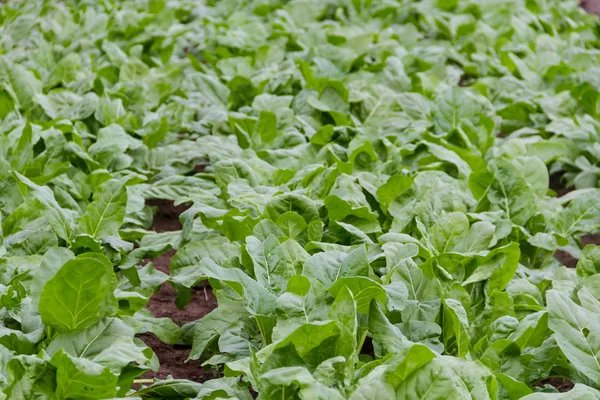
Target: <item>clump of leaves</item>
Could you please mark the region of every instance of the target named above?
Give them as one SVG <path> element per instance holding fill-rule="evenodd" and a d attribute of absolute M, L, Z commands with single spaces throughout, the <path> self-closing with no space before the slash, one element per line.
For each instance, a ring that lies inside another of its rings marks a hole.
<path fill-rule="evenodd" d="M 581 235 L 597 232 L 600 224 L 598 174 L 600 125 L 599 20 L 580 9 L 575 1 L 389 1 L 309 0 L 221 1 L 161 0 L 57 2 L 41 1 L 3 3 L 0 13 L 0 398 L 214 398 L 251 399 L 251 390 L 263 399 L 471 398 L 478 399 L 599 398 L 599 247 L 582 245 Z M 225 373 L 204 383 L 172 378 L 132 390 L 135 379 L 159 364 L 155 354 L 134 335 L 150 331 L 165 343 L 192 345 L 190 357 Z M 193 286 L 208 279 L 219 306 L 203 318 L 180 327 L 168 318 L 156 318 L 144 307 L 161 284 L 175 286 L 179 308 L 189 303 Z M 180 217 L 182 231 L 156 233 L 151 229 L 153 209 L 144 202 L 156 198 L 190 206 Z M 169 276 L 139 262 L 176 248 Z M 537 384 L 557 375 L 576 384 L 567 395 Z M 569 193 L 559 198 L 549 187 L 549 175 L 561 173 Z M 556 250 L 567 251 L 579 260 L 575 269 L 564 268 L 552 257 Z"/>

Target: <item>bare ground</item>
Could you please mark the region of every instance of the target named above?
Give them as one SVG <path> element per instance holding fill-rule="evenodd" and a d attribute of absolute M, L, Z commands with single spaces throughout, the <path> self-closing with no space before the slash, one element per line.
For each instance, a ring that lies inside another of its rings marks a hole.
<path fill-rule="evenodd" d="M 590 13 L 598 15 L 600 15 L 600 0 L 582 0 L 581 3 L 582 8 L 583 8 Z"/>
<path fill-rule="evenodd" d="M 163 379 L 169 376 L 182 379 L 187 379 L 198 382 L 202 382 L 215 377 L 215 373 L 202 367 L 200 361 L 186 361 L 191 350 L 191 346 L 181 345 L 169 345 L 162 342 L 154 335 L 149 333 L 137 336 L 154 350 L 160 362 L 160 367 L 158 371 L 150 371 L 143 375 L 143 379 L 156 378 Z M 193 288 L 191 301 L 186 307 L 180 310 L 175 305 L 176 290 L 169 284 L 165 283 L 150 299 L 147 307 L 155 317 L 168 317 L 180 326 L 188 322 L 198 320 L 217 307 L 217 303 L 210 286 L 197 287 Z M 173 231 L 180 230 L 179 214 L 185 210 L 185 206 L 173 206 L 172 202 L 160 200 L 149 202 L 150 205 L 159 207 L 153 221 L 153 229 L 157 232 Z M 152 261 L 156 268 L 166 274 L 170 274 L 170 261 L 176 250 L 172 250 L 154 259 L 145 261 Z"/>

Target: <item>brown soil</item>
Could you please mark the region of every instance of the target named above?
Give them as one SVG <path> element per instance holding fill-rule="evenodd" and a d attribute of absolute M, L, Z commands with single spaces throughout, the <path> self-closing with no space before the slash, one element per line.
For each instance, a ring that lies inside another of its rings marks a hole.
<path fill-rule="evenodd" d="M 160 361 L 160 367 L 158 371 L 150 371 L 141 376 L 141 379 L 150 379 L 154 378 L 163 380 L 169 376 L 174 378 L 185 379 L 197 382 L 202 382 L 218 376 L 217 372 L 212 370 L 203 368 L 201 365 L 202 361 L 196 360 L 192 360 L 185 362 L 189 355 L 192 347 L 176 345 L 172 346 L 162 342 L 154 335 L 150 333 L 145 333 L 138 336 L 145 344 L 153 349 Z"/>
<path fill-rule="evenodd" d="M 590 13 L 598 15 L 600 15 L 600 0 L 582 0 L 581 3 L 581 7 L 583 8 Z"/>
<path fill-rule="evenodd" d="M 163 343 L 154 335 L 149 333 L 137 336 L 154 350 L 160 362 L 160 367 L 158 371 L 149 371 L 141 377 L 146 379 L 153 378 L 163 379 L 168 376 L 200 382 L 213 378 L 215 375 L 214 371 L 206 370 L 201 366 L 202 361 L 195 361 L 185 362 L 191 350 L 191 346 L 181 345 L 170 345 Z M 180 326 L 188 322 L 198 320 L 217 307 L 217 303 L 210 287 L 206 286 L 193 288 L 191 302 L 180 311 L 175 305 L 176 290 L 166 282 L 149 300 L 147 307 L 156 318 L 165 317 L 170 318 Z M 154 218 L 152 228 L 157 232 L 180 230 L 179 214 L 185 210 L 186 206 L 174 206 L 172 202 L 161 200 L 155 200 L 147 202 L 150 205 L 159 207 Z M 144 260 L 145 263 L 152 261 L 156 268 L 165 273 L 170 274 L 170 261 L 176 250 L 172 250 L 152 260 Z"/>
<path fill-rule="evenodd" d="M 175 206 L 173 201 L 165 200 L 150 200 L 146 201 L 146 205 L 157 207 L 157 211 L 153 219 L 152 229 L 157 232 L 174 231 L 181 230 L 182 226 L 179 220 L 179 215 L 187 209 L 188 207 L 184 205 Z"/>
<path fill-rule="evenodd" d="M 582 243 L 583 247 L 587 246 L 588 244 L 591 245 L 600 245 L 600 234 L 596 233 L 597 234 L 588 234 L 582 237 Z"/>
<path fill-rule="evenodd" d="M 552 377 L 554 378 L 549 378 L 541 381 L 535 384 L 535 386 L 542 387 L 547 384 L 552 386 L 560 392 L 567 392 L 574 388 L 574 383 L 565 378 L 559 377 Z"/>
<path fill-rule="evenodd" d="M 578 259 L 574 257 L 569 253 L 561 250 L 557 250 L 553 256 L 562 264 L 569 268 L 575 268 L 577 263 Z M 583 247 L 590 245 L 600 245 L 600 234 L 588 234 L 583 236 L 581 241 Z"/>
<path fill-rule="evenodd" d="M 148 303 L 147 307 L 153 314 L 156 318 L 166 317 L 170 318 L 179 325 L 199 319 L 214 309 L 217 305 L 216 299 L 213 294 L 211 288 L 207 286 L 193 288 L 191 301 L 184 309 L 180 310 L 175 305 L 176 290 L 170 284 L 166 283 L 161 286 L 160 290 L 153 295 Z M 155 267 L 162 272 L 169 274 L 171 257 L 175 254 L 175 249 L 168 252 L 152 260 Z"/>
<path fill-rule="evenodd" d="M 578 259 L 574 257 L 569 253 L 565 251 L 559 250 L 557 250 L 554 254 L 554 258 L 558 260 L 560 263 L 569 268 L 575 268 L 577 263 Z"/>
<path fill-rule="evenodd" d="M 373 358 L 375 358 L 374 348 L 373 344 L 372 339 L 371 337 L 367 336 L 362 346 L 360 354 L 368 355 L 369 356 Z"/>
<path fill-rule="evenodd" d="M 558 197 L 560 197 L 568 193 L 574 189 L 572 188 L 566 188 L 563 183 L 562 180 L 564 173 L 565 172 L 558 172 L 551 175 L 550 176 L 550 180 L 549 185 L 550 189 L 551 189 L 556 192 Z"/>
<path fill-rule="evenodd" d="M 199 173 L 200 173 L 204 172 L 209 163 L 199 163 L 201 164 L 197 164 L 194 169 L 194 172 Z"/>

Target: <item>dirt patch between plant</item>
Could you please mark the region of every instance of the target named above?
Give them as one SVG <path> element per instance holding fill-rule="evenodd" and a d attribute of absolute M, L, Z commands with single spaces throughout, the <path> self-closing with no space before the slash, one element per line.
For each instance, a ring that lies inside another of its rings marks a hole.
<path fill-rule="evenodd" d="M 565 251 L 561 250 L 557 250 L 553 256 L 562 264 L 569 268 L 575 268 L 578 261 L 578 259 L 574 257 L 569 253 Z M 582 244 L 582 248 L 588 245 L 600 245 L 600 234 L 594 233 L 596 234 L 587 234 L 583 236 L 581 240 Z"/>
<path fill-rule="evenodd" d="M 146 205 L 158 208 L 157 209 L 153 219 L 152 229 L 158 233 L 162 232 L 182 230 L 182 226 L 179 220 L 179 215 L 189 208 L 187 205 L 181 205 L 175 206 L 173 201 L 165 200 L 146 200 Z"/>
<path fill-rule="evenodd" d="M 188 322 L 194 321 L 199 319 L 214 309 L 217 305 L 216 299 L 212 293 L 212 289 L 208 286 L 200 286 L 192 288 L 192 298 L 189 304 L 183 309 L 178 309 L 175 305 L 176 290 L 170 284 L 166 283 L 161 286 L 160 290 L 153 295 L 148 303 L 147 307 L 157 318 L 166 317 L 170 318 L 180 326 Z M 176 250 L 172 250 L 152 260 L 155 267 L 162 272 L 169 274 L 170 268 L 170 261 Z"/>
<path fill-rule="evenodd" d="M 558 172 L 550 175 L 549 184 L 549 188 L 556 192 L 558 197 L 560 197 L 570 192 L 575 189 L 565 187 L 563 181 L 564 172 Z"/>
<path fill-rule="evenodd" d="M 557 389 L 560 392 L 567 392 L 574 388 L 574 383 L 569 380 L 565 378 L 559 377 L 553 377 L 540 381 L 533 386 L 542 387 L 545 385 L 550 385 Z"/>
<path fill-rule="evenodd" d="M 169 376 L 182 379 L 187 379 L 198 382 L 202 382 L 215 377 L 215 373 L 202 367 L 200 361 L 192 361 L 186 362 L 192 347 L 185 345 L 169 345 L 162 342 L 154 335 L 150 333 L 137 335 L 147 345 L 152 348 L 161 363 L 158 372 L 150 371 L 143 375 L 143 379 L 157 378 L 164 379 Z M 217 307 L 217 302 L 209 286 L 193 288 L 191 302 L 181 310 L 175 306 L 176 290 L 166 282 L 149 300 L 147 307 L 157 318 L 168 317 L 180 326 L 188 322 L 198 320 Z M 152 228 L 157 232 L 174 231 L 182 229 L 179 219 L 180 213 L 186 210 L 187 206 L 174 206 L 173 202 L 162 200 L 152 200 L 147 203 L 158 208 L 153 220 Z M 157 269 L 166 274 L 170 274 L 170 262 L 176 250 L 172 250 L 154 259 L 143 261 L 146 263 L 151 261 Z"/>
<path fill-rule="evenodd" d="M 578 259 L 574 257 L 569 253 L 565 251 L 561 250 L 557 250 L 554 254 L 554 258 L 560 262 L 563 265 L 569 268 L 575 268 L 577 263 Z"/>
<path fill-rule="evenodd" d="M 169 345 L 162 342 L 154 335 L 150 333 L 146 333 L 137 336 L 147 345 L 152 348 L 154 352 L 160 360 L 160 367 L 158 371 L 150 371 L 139 377 L 142 379 L 159 379 L 163 380 L 171 375 L 173 378 L 186 379 L 197 382 L 202 382 L 220 376 L 216 372 L 202 367 L 202 361 L 196 360 L 191 360 L 186 363 L 191 350 L 190 346 Z"/>
<path fill-rule="evenodd" d="M 585 9 L 588 12 L 593 14 L 600 15 L 600 0 L 582 0 L 581 5 L 581 7 Z"/>

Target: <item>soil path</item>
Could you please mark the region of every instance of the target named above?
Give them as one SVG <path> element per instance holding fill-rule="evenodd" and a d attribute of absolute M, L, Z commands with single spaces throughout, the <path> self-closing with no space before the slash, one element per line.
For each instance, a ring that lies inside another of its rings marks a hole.
<path fill-rule="evenodd" d="M 169 345 L 162 342 L 154 335 L 149 333 L 137 336 L 154 350 L 160 362 L 160 367 L 157 372 L 151 371 L 143 375 L 144 379 L 155 378 L 164 379 L 168 376 L 200 382 L 205 381 L 214 377 L 214 373 L 202 367 L 200 361 L 193 361 L 185 362 L 189 355 L 191 347 L 184 345 Z M 217 307 L 217 303 L 210 286 L 195 287 L 192 292 L 192 298 L 190 302 L 184 309 L 180 310 L 175 306 L 176 292 L 170 284 L 166 283 L 150 298 L 147 307 L 155 317 L 168 317 L 181 326 L 188 322 L 198 320 Z M 156 232 L 175 231 L 181 229 L 179 214 L 185 210 L 184 206 L 173 206 L 172 202 L 159 200 L 150 202 L 149 205 L 157 206 L 158 210 L 154 217 L 152 227 Z M 157 269 L 167 274 L 170 272 L 170 261 L 176 250 L 172 250 L 154 259 L 145 261 L 152 262 Z"/>

